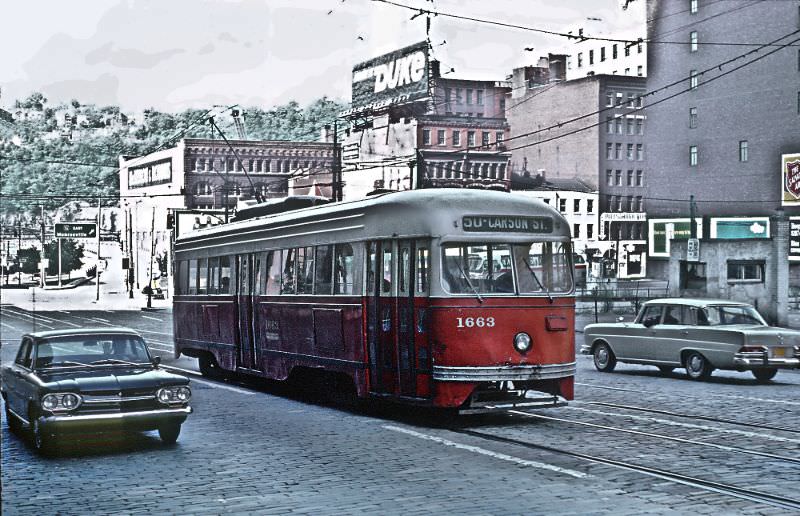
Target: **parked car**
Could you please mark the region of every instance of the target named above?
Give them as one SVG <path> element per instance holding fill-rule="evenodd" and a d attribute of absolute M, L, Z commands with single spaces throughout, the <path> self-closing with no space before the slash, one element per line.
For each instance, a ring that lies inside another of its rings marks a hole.
<path fill-rule="evenodd" d="M 587 325 L 584 330 L 584 342 L 580 353 L 593 355 L 595 367 L 600 371 L 612 372 L 617 362 L 651 365 L 657 366 L 665 374 L 677 367 L 684 367 L 689 378 L 698 380 L 708 378 L 714 369 L 750 371 L 759 382 L 766 382 L 773 378 L 779 369 L 791 369 L 800 367 L 800 331 L 769 326 L 751 305 L 723 300 L 687 299 L 655 299 L 644 303 L 633 322 L 602 323 Z"/>
<path fill-rule="evenodd" d="M 160 357 L 152 357 L 145 342 L 136 331 L 125 328 L 99 328 L 95 329 L 73 329 L 39 332 L 24 335 L 14 362 L 0 369 L 0 388 L 10 429 L 16 433 L 27 430 L 36 449 L 44 453 L 54 450 L 60 440 L 76 434 L 109 431 L 140 431 L 157 430 L 164 443 L 174 443 L 178 438 L 182 424 L 192 411 L 189 403 L 191 396 L 188 378 L 168 372 L 159 367 Z"/>

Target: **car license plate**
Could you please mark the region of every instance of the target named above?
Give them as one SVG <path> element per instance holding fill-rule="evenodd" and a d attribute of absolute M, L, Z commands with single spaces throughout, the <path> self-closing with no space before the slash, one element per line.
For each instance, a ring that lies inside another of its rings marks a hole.
<path fill-rule="evenodd" d="M 772 356 L 775 357 L 785 357 L 785 348 L 773 348 L 772 351 Z"/>

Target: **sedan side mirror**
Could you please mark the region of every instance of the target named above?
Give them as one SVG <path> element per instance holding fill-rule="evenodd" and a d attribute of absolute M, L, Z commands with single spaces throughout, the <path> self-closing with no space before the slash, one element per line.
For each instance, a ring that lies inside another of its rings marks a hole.
<path fill-rule="evenodd" d="M 157 367 L 161 362 L 161 357 L 159 356 L 155 356 L 153 357 L 152 358 L 152 364 Z"/>

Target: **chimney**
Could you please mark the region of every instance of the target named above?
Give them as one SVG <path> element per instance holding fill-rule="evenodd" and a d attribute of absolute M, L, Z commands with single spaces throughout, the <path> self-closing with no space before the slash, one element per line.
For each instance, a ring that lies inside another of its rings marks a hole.
<path fill-rule="evenodd" d="M 332 143 L 332 139 L 333 137 L 330 124 L 325 124 L 321 130 L 320 137 L 320 141 L 323 143 Z"/>

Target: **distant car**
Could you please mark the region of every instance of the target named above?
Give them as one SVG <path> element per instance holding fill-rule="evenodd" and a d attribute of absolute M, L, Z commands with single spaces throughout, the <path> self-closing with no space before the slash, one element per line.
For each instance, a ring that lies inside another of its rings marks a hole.
<path fill-rule="evenodd" d="M 698 380 L 708 378 L 714 369 L 750 371 L 759 382 L 766 382 L 773 378 L 779 369 L 794 369 L 800 367 L 800 331 L 769 326 L 751 305 L 723 300 L 685 299 L 655 299 L 644 303 L 633 322 L 624 322 L 587 325 L 584 330 L 584 342 L 580 353 L 593 355 L 595 367 L 600 371 L 612 372 L 617 362 L 657 366 L 665 374 L 677 367 L 684 367 L 689 378 Z"/>
<path fill-rule="evenodd" d="M 74 329 L 39 332 L 24 335 L 14 363 L 2 367 L 0 387 L 10 429 L 17 434 L 26 429 L 30 434 L 35 448 L 44 453 L 54 451 L 59 440 L 75 434 L 111 431 L 140 431 L 157 430 L 164 443 L 174 443 L 178 438 L 182 424 L 192 411 L 189 403 L 191 396 L 188 378 L 159 369 L 160 357 L 152 357 L 142 337 L 133 330 L 125 328 L 99 328 L 95 329 Z"/>

